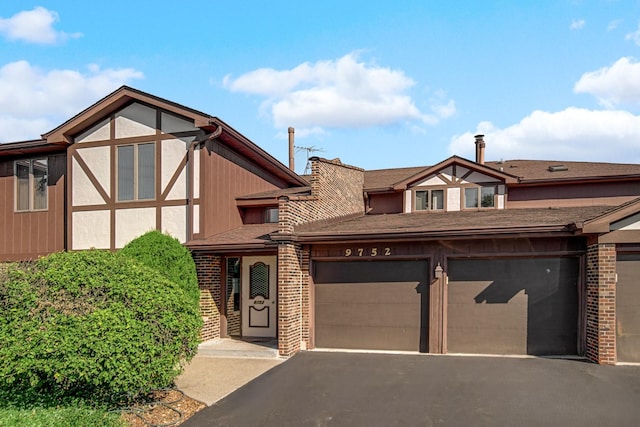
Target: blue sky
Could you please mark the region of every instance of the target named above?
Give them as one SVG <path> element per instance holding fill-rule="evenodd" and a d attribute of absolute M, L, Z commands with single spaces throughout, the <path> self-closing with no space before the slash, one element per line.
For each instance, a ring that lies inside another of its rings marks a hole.
<path fill-rule="evenodd" d="M 487 160 L 520 159 L 575 160 L 640 163 L 640 0 L 546 1 L 345 1 L 145 2 L 126 1 L 84 2 L 62 1 L 0 2 L 0 142 L 37 138 L 123 84 L 217 116 L 287 164 L 287 126 L 296 127 L 296 145 L 321 150 L 313 154 L 369 169 L 434 164 L 453 154 L 473 159 L 473 134 L 485 133 Z M 303 171 L 307 154 L 301 149 L 296 156 L 296 171 Z"/>

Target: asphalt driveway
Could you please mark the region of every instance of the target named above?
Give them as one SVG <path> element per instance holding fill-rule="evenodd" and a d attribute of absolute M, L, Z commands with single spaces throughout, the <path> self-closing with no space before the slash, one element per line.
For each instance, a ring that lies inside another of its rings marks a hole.
<path fill-rule="evenodd" d="M 640 426 L 640 366 L 600 366 L 578 361 L 529 358 L 506 358 L 303 352 L 269 371 L 212 406 L 203 410 L 183 424 L 187 427 L 222 426 L 553 426 Z"/>

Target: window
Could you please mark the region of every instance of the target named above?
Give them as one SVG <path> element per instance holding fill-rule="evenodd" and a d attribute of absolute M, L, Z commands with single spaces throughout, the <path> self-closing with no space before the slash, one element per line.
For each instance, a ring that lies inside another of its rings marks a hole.
<path fill-rule="evenodd" d="M 415 192 L 415 210 L 444 210 L 444 190 L 440 189 L 441 190 L 421 190 Z"/>
<path fill-rule="evenodd" d="M 143 144 L 126 145 L 117 147 L 117 181 L 118 201 L 147 200 L 155 199 L 155 143 L 141 143 Z"/>
<path fill-rule="evenodd" d="M 32 159 L 20 160 L 15 162 L 16 200 L 16 211 L 28 211 L 47 210 L 48 180 L 48 162 L 46 158 L 40 159 Z"/>
<path fill-rule="evenodd" d="M 240 311 L 240 258 L 227 258 L 227 265 L 226 274 L 228 307 L 232 307 L 235 312 Z"/>
<path fill-rule="evenodd" d="M 265 213 L 265 223 L 278 223 L 279 219 L 278 208 L 266 208 Z"/>
<path fill-rule="evenodd" d="M 494 208 L 495 190 L 495 186 L 484 186 L 480 187 L 464 188 L 464 207 L 467 208 Z"/>

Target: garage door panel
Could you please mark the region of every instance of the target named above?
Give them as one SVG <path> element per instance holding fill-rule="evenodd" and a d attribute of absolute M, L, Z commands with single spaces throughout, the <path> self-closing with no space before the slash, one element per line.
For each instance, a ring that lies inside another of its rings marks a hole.
<path fill-rule="evenodd" d="M 346 303 L 338 304 L 319 304 L 316 317 L 316 325 L 331 325 L 335 326 L 340 325 L 344 326 L 353 325 L 366 325 L 374 327 L 382 327 L 386 326 L 395 327 L 404 327 L 409 328 L 414 327 L 419 323 L 420 317 L 420 303 L 395 305 L 393 312 L 389 311 L 387 304 L 350 304 Z"/>
<path fill-rule="evenodd" d="M 533 354 L 544 355 L 577 353 L 577 335 L 579 260 L 575 258 L 534 258 L 528 259 L 473 259 L 449 261 L 448 314 L 448 351 L 463 353 L 490 353 Z"/>
<path fill-rule="evenodd" d="M 318 262 L 315 266 L 314 278 L 315 284 L 315 345 L 321 348 L 333 348 L 418 351 L 426 341 L 425 331 L 428 326 L 428 317 L 425 311 L 428 307 L 428 261 L 382 261 Z"/>
<path fill-rule="evenodd" d="M 398 282 L 377 282 L 375 283 L 352 283 L 318 284 L 316 287 L 316 295 L 323 304 L 340 304 L 346 302 L 357 304 L 369 304 L 383 301 L 388 304 L 399 304 L 408 303 L 413 304 L 420 300 L 420 294 L 417 289 L 420 282 L 410 282 L 406 283 Z"/>
<path fill-rule="evenodd" d="M 478 289 L 475 285 L 466 290 L 466 284 L 471 282 L 450 283 L 449 295 L 455 295 L 454 300 L 459 302 L 448 305 L 448 331 L 449 351 L 454 353 L 459 352 L 469 352 L 471 348 L 476 353 L 507 354 L 519 354 L 526 352 L 527 334 L 526 322 L 527 312 L 527 297 L 523 291 L 512 297 L 508 304 L 498 304 L 476 303 L 474 298 Z"/>
<path fill-rule="evenodd" d="M 617 265 L 618 282 L 616 288 L 616 320 L 617 356 L 620 362 L 640 363 L 640 254 L 618 254 Z"/>
<path fill-rule="evenodd" d="M 420 328 L 401 329 L 393 327 L 381 326 L 348 325 L 343 326 L 324 325 L 322 328 L 317 328 L 316 333 L 316 342 L 326 344 L 319 347 L 330 348 L 357 349 L 386 350 L 413 351 L 419 351 L 420 333 Z"/>

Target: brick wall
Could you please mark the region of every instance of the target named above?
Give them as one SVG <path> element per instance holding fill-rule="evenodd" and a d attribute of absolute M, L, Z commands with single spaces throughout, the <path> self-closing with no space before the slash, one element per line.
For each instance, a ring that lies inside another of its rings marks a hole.
<path fill-rule="evenodd" d="M 311 194 L 307 196 L 290 197 L 284 196 L 280 198 L 279 209 L 279 231 L 283 233 L 291 233 L 294 227 L 304 223 L 364 213 L 363 187 L 364 183 L 364 169 L 342 164 L 339 160 L 331 160 L 312 158 Z"/>
<path fill-rule="evenodd" d="M 615 244 L 602 244 L 594 243 L 587 247 L 587 300 L 586 313 L 587 317 L 586 332 L 586 356 L 591 361 L 602 364 L 614 364 L 616 360 L 616 319 L 615 315 L 616 305 L 616 284 L 615 280 L 616 272 L 616 249 Z"/>
<path fill-rule="evenodd" d="M 204 323 L 201 333 L 201 339 L 204 341 L 220 337 L 220 319 L 221 297 L 221 257 L 215 255 L 203 253 L 194 253 L 193 256 L 195 262 L 200 292 L 200 308 Z"/>
<path fill-rule="evenodd" d="M 343 164 L 338 161 L 315 158 L 312 161 L 311 196 L 291 197 L 284 196 L 279 199 L 279 232 L 285 236 L 293 232 L 296 225 L 314 221 L 325 220 L 364 213 L 363 189 L 364 179 L 364 170 Z M 303 347 L 312 347 L 310 326 L 311 320 L 311 293 L 309 275 L 309 250 L 292 241 L 280 239 L 278 247 L 278 334 L 280 355 L 287 356 L 294 354 Z"/>

